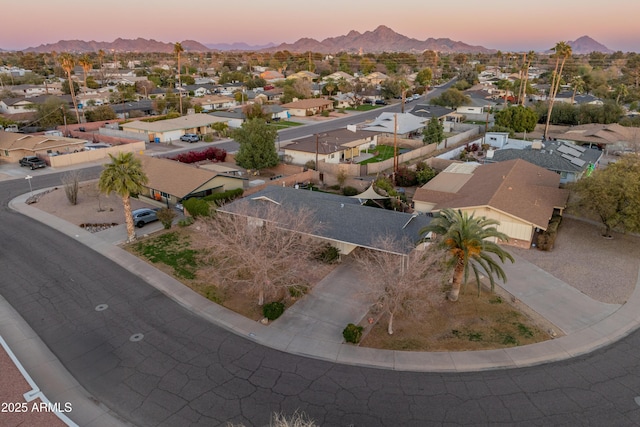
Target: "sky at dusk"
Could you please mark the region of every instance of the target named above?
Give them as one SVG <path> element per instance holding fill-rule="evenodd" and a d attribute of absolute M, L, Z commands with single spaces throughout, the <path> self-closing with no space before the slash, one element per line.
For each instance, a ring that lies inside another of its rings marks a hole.
<path fill-rule="evenodd" d="M 138 37 L 172 43 L 187 40 L 195 40 L 205 44 L 243 42 L 253 45 L 292 43 L 304 37 L 320 40 L 347 34 L 351 29 L 360 32 L 373 31 L 378 25 L 385 25 L 400 34 L 420 40 L 431 38 L 448 38 L 469 44 L 507 51 L 547 50 L 560 41 L 572 41 L 586 34 L 612 50 L 640 51 L 640 0 L 612 0 L 597 2 L 570 0 L 540 0 L 529 2 L 508 0 L 458 1 L 431 2 L 423 0 L 324 0 L 320 2 L 302 2 L 290 0 L 245 0 L 240 2 L 203 0 L 156 0 L 152 2 L 113 0 L 106 2 L 95 2 L 84 0 L 29 0 L 25 2 L 13 1 L 3 6 L 3 18 L 0 27 L 0 48 L 20 50 L 62 40 L 90 40 L 110 42 L 118 38 L 133 39 Z"/>

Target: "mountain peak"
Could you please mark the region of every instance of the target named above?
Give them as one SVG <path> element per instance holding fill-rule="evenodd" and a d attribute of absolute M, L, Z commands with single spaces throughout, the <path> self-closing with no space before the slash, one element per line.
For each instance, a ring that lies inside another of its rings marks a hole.
<path fill-rule="evenodd" d="M 586 35 L 580 37 L 574 41 L 570 41 L 567 43 L 571 46 L 573 54 L 588 54 L 594 52 L 609 53 L 613 53 L 613 51 L 590 37 Z"/>

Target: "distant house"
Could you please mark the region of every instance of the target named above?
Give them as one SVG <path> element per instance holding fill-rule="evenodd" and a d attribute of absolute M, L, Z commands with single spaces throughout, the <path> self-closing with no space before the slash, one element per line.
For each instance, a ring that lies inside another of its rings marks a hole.
<path fill-rule="evenodd" d="M 269 70 L 262 72 L 259 76 L 263 79 L 268 82 L 275 82 L 280 81 L 285 79 L 285 76 L 281 73 L 277 71 L 273 70 Z"/>
<path fill-rule="evenodd" d="M 211 125 L 218 122 L 226 122 L 227 119 L 217 117 L 207 114 L 192 114 L 173 119 L 163 120 L 153 122 L 133 121 L 122 125 L 122 130 L 126 132 L 146 135 L 141 138 L 147 141 L 168 142 L 178 139 L 186 133 L 194 133 L 204 135 L 212 133 Z"/>
<path fill-rule="evenodd" d="M 338 71 L 331 74 L 324 77 L 323 76 L 323 81 L 331 80 L 331 79 L 337 82 L 343 79 L 349 82 L 355 81 L 355 77 L 352 75 L 342 71 Z"/>
<path fill-rule="evenodd" d="M 484 163 L 493 163 L 521 159 L 550 171 L 557 173 L 560 177 L 560 183 L 577 182 L 582 176 L 599 167 L 603 153 L 599 150 L 580 146 L 566 141 L 547 141 L 543 142 L 537 141 L 528 146 L 513 148 L 504 148 L 496 150 L 488 150 Z"/>
<path fill-rule="evenodd" d="M 148 115 L 152 114 L 154 110 L 153 101 L 148 99 L 141 99 L 143 100 L 122 103 L 114 104 L 109 105 L 114 111 L 118 118 L 125 119 L 129 118 L 131 112 L 135 111 L 143 114 L 144 115 Z"/>
<path fill-rule="evenodd" d="M 441 121 L 443 124 L 448 123 L 457 123 L 461 121 L 464 114 L 458 113 L 454 110 L 444 107 L 435 105 L 423 104 L 418 104 L 409 112 L 412 114 L 423 118 L 430 119 L 435 118 Z M 445 131 L 449 131 L 447 128 Z"/>
<path fill-rule="evenodd" d="M 203 108 L 204 111 L 210 111 L 233 108 L 237 105 L 236 101 L 233 97 L 220 95 L 204 95 L 197 99 L 193 100 L 194 104 L 199 105 Z"/>
<path fill-rule="evenodd" d="M 284 154 L 291 157 L 291 162 L 295 164 L 302 165 L 309 161 L 324 161 L 327 163 L 338 163 L 346 161 L 352 161 L 363 152 L 377 145 L 377 134 L 371 132 L 359 131 L 351 127 L 331 131 L 324 133 L 294 140 L 289 144 L 283 147 Z"/>
<path fill-rule="evenodd" d="M 204 197 L 214 193 L 243 188 L 245 179 L 237 175 L 222 173 L 205 169 L 171 160 L 146 156 L 137 156 L 141 161 L 143 169 L 148 178 L 145 191 L 142 195 L 166 205 L 174 205 L 186 199 L 194 197 Z"/>
<path fill-rule="evenodd" d="M 34 135 L 0 131 L 0 159 L 10 163 L 17 163 L 22 157 L 35 155 L 45 160 L 50 156 L 60 154 L 71 153 L 83 150 L 86 140 L 48 135 Z"/>
<path fill-rule="evenodd" d="M 452 164 L 425 185 L 416 190 L 413 200 L 415 211 L 433 214 L 447 208 L 455 209 L 478 217 L 482 216 L 499 221 L 498 231 L 505 233 L 509 238 L 509 244 L 526 248 L 530 247 L 536 230 L 546 230 L 554 212 L 562 214 L 568 199 L 568 191 L 559 188 L 560 175 L 519 159 L 497 163 L 482 165 L 467 163 Z"/>
<path fill-rule="evenodd" d="M 388 76 L 383 73 L 379 72 L 373 72 L 364 77 L 364 78 L 369 84 L 374 85 L 379 85 L 389 78 Z"/>
<path fill-rule="evenodd" d="M 287 79 L 300 79 L 308 81 L 313 81 L 319 78 L 319 75 L 309 71 L 308 71 L 303 70 L 296 73 L 287 76 Z"/>
<path fill-rule="evenodd" d="M 305 117 L 314 115 L 326 111 L 333 111 L 333 101 L 321 98 L 313 98 L 309 99 L 305 99 L 285 104 L 281 106 L 288 111 L 291 116 Z"/>
<path fill-rule="evenodd" d="M 424 128 L 427 121 L 423 118 L 409 113 L 398 113 L 384 112 L 371 122 L 362 128 L 363 131 L 382 133 L 389 135 L 394 135 L 404 138 L 409 138 L 413 135 L 420 133 Z"/>

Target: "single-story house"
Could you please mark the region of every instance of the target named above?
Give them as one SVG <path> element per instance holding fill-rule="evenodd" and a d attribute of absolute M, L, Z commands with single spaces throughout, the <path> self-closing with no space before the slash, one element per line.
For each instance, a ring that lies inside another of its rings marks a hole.
<path fill-rule="evenodd" d="M 383 73 L 379 72 L 373 72 L 364 77 L 364 78 L 369 84 L 374 85 L 379 85 L 388 79 L 389 77 Z"/>
<path fill-rule="evenodd" d="M 0 159 L 12 163 L 18 163 L 21 157 L 35 155 L 45 160 L 50 156 L 75 152 L 82 151 L 87 140 L 68 138 L 59 136 L 27 134 L 0 131 Z"/>
<path fill-rule="evenodd" d="M 199 98 L 193 100 L 193 104 L 199 105 L 206 111 L 210 111 L 233 108 L 237 105 L 236 100 L 232 97 L 220 95 L 206 95 Z"/>
<path fill-rule="evenodd" d="M 488 150 L 485 159 L 485 163 L 491 163 L 502 162 L 517 159 L 521 159 L 550 171 L 554 172 L 560 176 L 560 183 L 576 182 L 584 175 L 599 167 L 603 152 L 597 149 L 584 147 L 565 141 L 534 141 L 531 145 L 515 148 L 504 148 L 496 150 Z"/>
<path fill-rule="evenodd" d="M 211 194 L 240 188 L 244 188 L 245 179 L 237 175 L 222 173 L 168 159 L 137 155 L 148 178 L 148 183 L 145 187 L 145 191 L 142 195 L 167 205 L 174 205 L 186 199 L 194 197 L 204 197 Z"/>
<path fill-rule="evenodd" d="M 622 145 L 635 143 L 640 137 L 640 129 L 631 127 L 622 126 L 616 123 L 610 124 L 589 124 L 570 126 L 551 125 L 549 128 L 548 137 L 552 139 L 571 141 L 581 145 L 591 146 L 595 145 L 603 149 L 611 145 Z M 527 134 L 528 137 L 542 139 L 544 134 L 544 125 L 538 124 L 533 132 Z"/>
<path fill-rule="evenodd" d="M 228 119 L 217 117 L 207 114 L 191 114 L 182 117 L 152 122 L 134 121 L 121 125 L 123 131 L 145 135 L 142 139 L 149 141 L 166 142 L 177 140 L 183 135 L 187 133 L 194 133 L 204 135 L 212 132 L 211 125 L 218 122 L 227 122 Z"/>
<path fill-rule="evenodd" d="M 319 76 L 319 75 L 309 71 L 303 70 L 298 72 L 297 72 L 288 76 L 287 75 L 287 79 L 300 79 L 308 81 L 312 81 L 316 80 Z"/>
<path fill-rule="evenodd" d="M 482 216 L 499 221 L 498 231 L 506 234 L 509 238 L 509 244 L 529 249 L 536 230 L 546 230 L 554 212 L 562 213 L 568 199 L 568 191 L 559 188 L 560 175 L 522 160 L 518 159 L 503 162 L 481 165 L 470 163 L 462 163 L 452 164 L 425 185 L 417 189 L 413 199 L 415 211 L 426 213 L 436 213 L 443 209 L 450 208 L 478 216 Z"/>
<path fill-rule="evenodd" d="M 355 77 L 352 75 L 343 71 L 338 71 L 331 74 L 324 77 L 323 76 L 323 81 L 334 80 L 332 81 L 337 82 L 343 79 L 348 82 L 351 82 L 355 80 Z"/>
<path fill-rule="evenodd" d="M 133 101 L 124 103 L 110 104 L 110 106 L 116 114 L 118 118 L 127 119 L 132 111 L 138 111 L 146 115 L 150 115 L 154 112 L 154 108 L 153 101 L 148 99 L 142 99 L 138 101 Z"/>
<path fill-rule="evenodd" d="M 373 121 L 361 129 L 364 131 L 382 133 L 389 135 L 395 135 L 402 138 L 408 138 L 414 134 L 421 133 L 427 122 L 424 118 L 408 113 L 401 113 L 383 112 Z"/>
<path fill-rule="evenodd" d="M 319 239 L 328 242 L 343 254 L 347 254 L 359 247 L 376 250 L 383 250 L 377 244 L 379 236 L 388 236 L 406 244 L 400 249 L 400 254 L 407 254 L 415 248 L 420 237 L 419 230 L 429 224 L 431 218 L 425 215 L 416 215 L 366 206 L 362 205 L 358 199 L 327 193 L 297 189 L 289 187 L 269 186 L 264 189 L 247 197 L 236 200 L 218 209 L 219 211 L 234 214 L 250 211 L 251 218 L 264 219 L 264 210 L 268 205 L 286 212 L 307 209 L 313 212 L 315 220 L 323 225 L 314 235 Z"/>
<path fill-rule="evenodd" d="M 293 116 L 303 117 L 310 116 L 326 111 L 333 111 L 333 101 L 321 98 L 312 98 L 310 99 L 304 99 L 281 105 L 284 109 L 288 110 L 290 115 Z"/>
<path fill-rule="evenodd" d="M 303 165 L 311 160 L 320 162 L 321 161 L 335 164 L 346 161 L 352 161 L 363 152 L 376 146 L 378 134 L 367 131 L 357 130 L 354 125 L 349 127 L 293 140 L 290 144 L 282 147 L 285 156 L 290 156 L 291 162 L 298 165 Z"/>

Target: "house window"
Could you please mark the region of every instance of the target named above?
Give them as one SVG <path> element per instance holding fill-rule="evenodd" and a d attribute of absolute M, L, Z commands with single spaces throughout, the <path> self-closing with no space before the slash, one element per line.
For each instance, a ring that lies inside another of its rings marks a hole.
<path fill-rule="evenodd" d="M 566 173 L 568 172 L 560 172 L 561 179 L 566 179 L 568 174 Z"/>
<path fill-rule="evenodd" d="M 160 192 L 161 196 L 164 198 L 169 198 L 170 196 L 169 194 L 164 192 Z"/>

